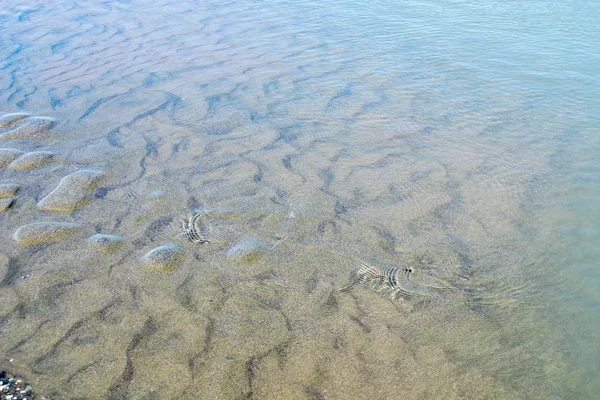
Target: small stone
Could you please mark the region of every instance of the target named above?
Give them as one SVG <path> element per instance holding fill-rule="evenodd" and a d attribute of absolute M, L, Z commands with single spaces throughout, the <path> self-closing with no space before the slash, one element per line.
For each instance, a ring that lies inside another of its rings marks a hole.
<path fill-rule="evenodd" d="M 12 170 L 21 171 L 30 169 L 40 167 L 49 163 L 54 159 L 54 153 L 47 151 L 37 151 L 23 154 L 10 163 L 7 168 Z"/>
<path fill-rule="evenodd" d="M 0 199 L 4 198 L 13 197 L 17 194 L 20 189 L 20 185 L 18 184 L 9 183 L 7 184 L 0 184 Z"/>
<path fill-rule="evenodd" d="M 141 258 L 141 261 L 144 269 L 151 272 L 169 272 L 178 269 L 185 262 L 186 254 L 183 246 L 175 243 L 168 243 L 164 245 L 153 249 Z"/>
<path fill-rule="evenodd" d="M 271 249 L 272 245 L 263 239 L 255 237 L 247 237 L 240 239 L 226 252 L 226 256 L 240 261 L 251 262 L 258 260 L 265 253 Z"/>
<path fill-rule="evenodd" d="M 22 124 L 15 128 L 4 133 L 0 134 L 0 139 L 7 140 L 34 139 L 39 139 L 48 138 L 50 135 L 49 131 L 57 124 L 53 118 L 45 117 L 29 117 L 24 119 Z"/>
<path fill-rule="evenodd" d="M 26 246 L 30 246 L 45 243 L 56 242 L 68 236 L 79 232 L 83 227 L 80 223 L 75 223 L 52 221 L 46 222 L 35 222 L 20 227 L 14 234 L 14 239 L 21 245 Z"/>
<path fill-rule="evenodd" d="M 29 114 L 23 113 L 8 113 L 10 114 L 5 114 L 1 116 L 0 117 L 0 128 L 7 128 L 14 124 L 15 123 L 25 118 L 29 117 Z"/>
<path fill-rule="evenodd" d="M 124 239 L 121 235 L 99 234 L 95 234 L 88 239 L 88 245 L 97 251 L 108 253 L 113 252 L 119 249 L 124 243 Z"/>
<path fill-rule="evenodd" d="M 103 172 L 98 170 L 87 169 L 78 171 L 63 178 L 57 187 L 37 204 L 39 209 L 49 211 L 66 211 L 80 208 L 92 201 L 94 197 L 93 192 L 96 187 L 104 176 Z"/>
<path fill-rule="evenodd" d="M 16 199 L 17 198 L 2 198 L 4 199 L 0 199 L 0 212 L 4 212 L 8 210 L 14 203 Z"/>
<path fill-rule="evenodd" d="M 4 167 L 23 154 L 24 154 L 24 152 L 20 150 L 12 148 L 0 148 L 0 168 Z"/>

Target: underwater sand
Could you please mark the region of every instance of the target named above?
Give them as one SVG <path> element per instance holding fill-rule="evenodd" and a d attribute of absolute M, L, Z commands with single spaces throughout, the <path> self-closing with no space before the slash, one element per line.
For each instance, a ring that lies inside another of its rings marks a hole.
<path fill-rule="evenodd" d="M 582 344 L 598 337 L 592 328 L 597 319 L 568 321 L 575 314 L 588 315 L 594 304 L 569 271 L 571 238 L 560 237 L 568 221 L 583 221 L 564 199 L 571 188 L 565 167 L 570 161 L 556 132 L 564 129 L 517 86 L 488 87 L 466 70 L 416 65 L 418 59 L 387 59 L 349 31 L 342 5 L 337 25 L 324 32 L 321 19 L 298 21 L 299 9 L 320 13 L 325 22 L 332 11 L 309 3 L 208 2 L 27 2 L 16 0 L 0 13 L 0 194 L 0 369 L 26 378 L 38 393 L 54 398 L 121 399 L 376 399 L 593 398 L 598 350 Z M 364 264 L 384 273 L 391 266 L 411 266 L 410 296 L 390 297 L 375 281 L 346 287 Z M 203 212 L 186 236 L 181 228 L 197 212 Z M 548 132 L 549 141 L 533 132 Z"/>

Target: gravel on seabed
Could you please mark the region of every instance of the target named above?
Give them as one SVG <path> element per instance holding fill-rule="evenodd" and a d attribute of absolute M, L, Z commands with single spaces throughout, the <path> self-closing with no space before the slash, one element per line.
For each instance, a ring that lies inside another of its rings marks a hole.
<path fill-rule="evenodd" d="M 0 400 L 53 400 L 48 397 L 40 396 L 34 394 L 31 387 L 25 382 L 17 377 L 10 375 L 4 371 L 0 371 Z"/>

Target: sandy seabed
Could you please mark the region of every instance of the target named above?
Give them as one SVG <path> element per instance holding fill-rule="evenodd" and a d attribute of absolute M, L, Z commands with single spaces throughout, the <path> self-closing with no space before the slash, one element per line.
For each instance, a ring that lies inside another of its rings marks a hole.
<path fill-rule="evenodd" d="M 198 4 L 186 2 L 150 4 L 139 14 L 134 3 L 34 5 L 16 2 L 0 16 L 13 41 L 1 52 L 5 69 L 12 61 L 20 70 L 0 76 L 3 115 L 0 119 L 0 280 L 0 368 L 27 378 L 37 391 L 53 398 L 132 399 L 207 398 L 230 399 L 559 398 L 549 382 L 567 373 L 568 365 L 552 344 L 553 331 L 544 318 L 548 296 L 532 283 L 548 280 L 539 268 L 556 246 L 549 226 L 567 215 L 550 203 L 538 208 L 536 200 L 552 189 L 551 147 L 528 157 L 513 138 L 493 134 L 500 127 L 487 121 L 434 120 L 415 117 L 420 109 L 441 107 L 426 88 L 400 88 L 390 77 L 373 73 L 369 62 L 348 58 L 343 44 L 319 43 L 313 35 L 295 32 L 287 17 L 248 2 Z M 392 266 L 411 266 L 410 287 L 393 299 L 370 283 L 340 291 L 365 264 L 383 273 Z M 190 242 L 180 227 L 197 212 L 203 212 L 194 228 L 207 243 Z M 538 220 L 545 220 L 545 229 L 530 229 Z M 266 27 L 264 20 L 281 21 Z"/>

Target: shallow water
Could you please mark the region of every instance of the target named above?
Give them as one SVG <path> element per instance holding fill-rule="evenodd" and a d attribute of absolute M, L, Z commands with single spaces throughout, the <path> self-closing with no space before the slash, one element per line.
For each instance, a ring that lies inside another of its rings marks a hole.
<path fill-rule="evenodd" d="M 600 119 L 598 10 L 583 1 L 402 2 L 298 1 L 167 1 L 52 2 L 13 0 L 0 11 L 0 112 L 52 117 L 57 125 L 40 131 L 25 130 L 27 118 L 0 126 L 0 147 L 4 158 L 35 151 L 53 152 L 53 158 L 25 170 L 0 167 L 0 184 L 19 184 L 19 190 L 0 217 L 0 368 L 24 376 L 38 391 L 54 398 L 283 398 L 287 399 L 494 398 L 594 398 L 599 388 L 598 288 Z M 444 282 L 446 288 L 394 300 L 365 284 L 341 292 L 362 264 L 380 271 L 399 264 L 411 266 L 429 282 Z M 67 234 L 48 223 L 17 243 L 12 234 L 27 224 L 53 221 L 79 224 Z M 197 235 L 209 243 L 193 243 L 181 230 L 182 223 L 201 210 Z M 57 188 L 50 209 L 41 201 Z M 105 240 L 87 240 L 95 234 L 117 235 Z M 163 251 L 183 246 L 184 252 L 171 256 Z"/>

